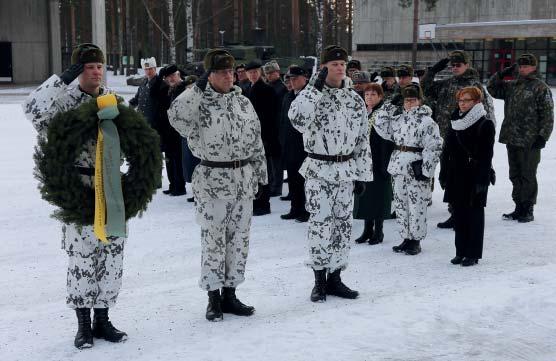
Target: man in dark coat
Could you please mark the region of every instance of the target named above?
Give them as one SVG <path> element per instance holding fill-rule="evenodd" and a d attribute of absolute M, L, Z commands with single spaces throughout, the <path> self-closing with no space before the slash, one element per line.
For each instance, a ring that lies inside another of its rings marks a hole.
<path fill-rule="evenodd" d="M 237 80 L 235 85 L 239 86 L 241 89 L 243 94 L 245 94 L 246 90 L 250 87 L 250 82 L 247 76 L 245 68 L 245 64 L 241 64 L 237 65 L 235 69 Z"/>
<path fill-rule="evenodd" d="M 523 54 L 515 65 L 493 75 L 488 83 L 488 90 L 495 98 L 504 100 L 504 119 L 501 127 L 499 141 L 507 146 L 510 179 L 512 183 L 512 198 L 515 204 L 515 210 L 508 214 L 504 214 L 503 218 L 507 220 L 517 220 L 522 223 L 534 220 L 533 209 L 536 202 L 538 187 L 536 175 L 538 165 L 540 161 L 541 152 L 549 138 L 553 129 L 554 117 L 554 105 L 551 90 L 543 81 L 538 78 L 536 57 L 531 54 Z M 518 67 L 519 73 L 515 80 L 505 81 L 504 77 L 512 74 Z"/>
<path fill-rule="evenodd" d="M 272 87 L 265 83 L 262 78 L 260 61 L 254 60 L 247 64 L 245 68 L 249 79 L 251 83 L 245 94 L 252 104 L 256 112 L 261 124 L 261 136 L 264 146 L 269 180 L 269 184 L 272 184 L 272 177 L 276 172 L 272 171 L 273 167 L 280 166 L 276 162 L 280 154 L 280 146 L 278 134 L 278 120 L 276 112 L 275 92 Z M 270 196 L 270 186 L 265 184 L 262 188 L 262 193 L 260 198 L 254 200 L 253 215 L 257 216 L 271 213 L 269 200 Z"/>
<path fill-rule="evenodd" d="M 274 90 L 275 94 L 275 103 L 277 107 L 276 111 L 276 115 L 279 122 L 279 127 L 281 127 L 280 120 L 282 117 L 282 104 L 284 97 L 288 92 L 288 91 L 280 76 L 280 69 L 279 64 L 275 61 L 270 61 L 263 66 L 263 70 L 268 83 Z M 274 172 L 271 177 L 272 183 L 269 184 L 271 197 L 281 196 L 283 184 L 283 172 L 284 166 L 282 156 L 276 156 L 275 159 L 276 165 L 271 168 L 270 171 Z"/>
<path fill-rule="evenodd" d="M 158 123 L 157 125 L 158 109 L 157 98 L 152 94 L 153 89 L 157 89 L 160 85 L 161 80 L 156 72 L 156 61 L 154 57 L 146 59 L 141 59 L 141 65 L 144 70 L 146 78 L 139 87 L 134 97 L 129 100 L 129 104 L 138 111 L 143 114 L 149 124 L 153 129 L 157 129 Z"/>
<path fill-rule="evenodd" d="M 153 88 L 154 96 L 156 97 L 158 105 L 158 117 L 159 123 L 158 130 L 161 138 L 161 142 L 165 157 L 167 175 L 169 182 L 169 189 L 162 193 L 173 196 L 180 196 L 186 194 L 185 182 L 183 174 L 181 142 L 181 137 L 177 131 L 170 125 L 167 112 L 171 103 L 170 85 L 164 81 L 157 88 Z M 161 69 L 159 76 L 161 79 L 172 76 L 179 70 L 173 65 Z"/>
<path fill-rule="evenodd" d="M 304 149 L 302 134 L 293 127 L 288 116 L 288 112 L 291 104 L 298 94 L 307 85 L 307 75 L 303 68 L 293 64 L 288 70 L 286 76 L 290 81 L 292 86 L 292 90 L 286 94 L 283 100 L 281 113 L 280 134 L 280 141 L 282 149 L 282 158 L 288 174 L 289 182 L 289 189 L 291 201 L 291 207 L 289 213 L 280 216 L 286 220 L 294 219 L 298 222 L 306 222 L 309 217 L 309 213 L 305 207 L 305 198 L 304 179 L 299 172 L 301 166 L 307 155 Z"/>

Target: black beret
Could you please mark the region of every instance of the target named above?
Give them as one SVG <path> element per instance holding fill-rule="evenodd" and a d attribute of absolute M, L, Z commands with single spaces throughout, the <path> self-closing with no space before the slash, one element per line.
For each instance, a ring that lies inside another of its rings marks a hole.
<path fill-rule="evenodd" d="M 179 70 L 177 66 L 174 64 L 170 65 L 168 65 L 162 68 L 159 72 L 159 76 L 164 77 L 172 74 L 178 71 Z"/>
<path fill-rule="evenodd" d="M 533 54 L 527 53 L 523 54 L 517 59 L 518 66 L 519 65 L 526 65 L 537 66 L 538 62 L 536 57 Z"/>
<path fill-rule="evenodd" d="M 245 69 L 246 71 L 261 68 L 262 66 L 262 64 L 258 59 L 254 59 L 245 65 Z"/>
<path fill-rule="evenodd" d="M 354 69 L 361 70 L 361 62 L 359 60 L 353 59 L 349 61 L 347 65 L 347 69 Z"/>
<path fill-rule="evenodd" d="M 223 49 L 212 49 L 207 52 L 204 58 L 204 68 L 207 70 L 216 70 L 233 69 L 235 60 L 233 56 L 227 51 Z"/>
<path fill-rule="evenodd" d="M 465 51 L 459 50 L 454 50 L 456 51 L 452 51 L 449 55 L 450 63 L 462 63 L 466 64 L 469 63 L 469 56 Z"/>
<path fill-rule="evenodd" d="M 386 66 L 381 68 L 380 75 L 382 78 L 389 77 L 395 77 L 396 75 L 396 71 L 393 67 L 389 66 Z"/>
<path fill-rule="evenodd" d="M 82 63 L 80 64 L 93 63 L 105 63 L 104 55 L 101 49 L 97 45 L 90 43 L 84 43 L 75 47 L 72 53 L 71 59 L 71 63 L 73 64 Z"/>
<path fill-rule="evenodd" d="M 335 45 L 329 45 L 322 51 L 321 56 L 321 64 L 324 64 L 330 61 L 341 60 L 348 62 L 348 56 L 347 51 L 343 48 L 339 46 Z"/>
<path fill-rule="evenodd" d="M 402 65 L 398 67 L 397 72 L 398 77 L 405 76 L 409 76 L 413 77 L 413 67 L 410 65 Z"/>
<path fill-rule="evenodd" d="M 403 98 L 414 98 L 423 99 L 423 94 L 420 86 L 416 83 L 412 83 L 408 85 L 404 87 L 403 87 L 401 91 Z"/>

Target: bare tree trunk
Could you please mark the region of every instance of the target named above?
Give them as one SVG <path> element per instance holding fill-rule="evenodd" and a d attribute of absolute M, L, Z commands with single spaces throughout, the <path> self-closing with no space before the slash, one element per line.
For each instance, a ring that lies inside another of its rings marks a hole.
<path fill-rule="evenodd" d="M 414 69 L 416 68 L 417 52 L 418 31 L 419 15 L 419 0 L 414 0 L 413 3 L 414 7 L 413 20 L 413 33 L 412 54 L 412 65 Z"/>
<path fill-rule="evenodd" d="M 71 3 L 70 4 L 70 8 L 71 26 L 71 43 L 72 47 L 76 45 L 77 45 L 76 32 L 76 28 L 75 9 L 75 4 Z"/>
<path fill-rule="evenodd" d="M 118 38 L 118 61 L 120 73 L 120 75 L 124 75 L 123 63 L 122 65 L 123 48 L 123 44 L 124 26 L 123 22 L 124 18 L 122 15 L 122 5 L 124 1 L 125 0 L 119 0 L 118 3 Z"/>
<path fill-rule="evenodd" d="M 322 51 L 323 41 L 323 24 L 324 26 L 323 17 L 324 6 L 323 1 L 325 0 L 316 0 L 316 9 L 317 21 L 315 29 L 316 35 L 316 43 L 315 50 L 317 58 L 321 53 Z"/>
<path fill-rule="evenodd" d="M 212 35 L 213 47 L 217 47 L 220 46 L 219 21 L 219 16 L 216 16 L 212 18 Z M 217 10 L 219 9 L 220 1 L 216 0 L 212 0 L 212 9 L 213 13 Z"/>
<path fill-rule="evenodd" d="M 299 53 L 300 28 L 300 24 L 299 17 L 300 19 L 299 6 L 299 0 L 292 0 L 291 3 L 292 30 L 293 49 L 293 53 L 296 57 Z"/>
<path fill-rule="evenodd" d="M 194 38 L 193 15 L 193 11 L 192 0 L 185 0 L 185 4 L 186 36 L 186 61 L 189 63 L 193 62 L 193 48 Z"/>
<path fill-rule="evenodd" d="M 170 64 L 176 64 L 176 49 L 175 42 L 176 44 L 175 31 L 174 21 L 173 4 L 173 0 L 166 0 L 168 15 L 168 35 L 170 58 Z"/>

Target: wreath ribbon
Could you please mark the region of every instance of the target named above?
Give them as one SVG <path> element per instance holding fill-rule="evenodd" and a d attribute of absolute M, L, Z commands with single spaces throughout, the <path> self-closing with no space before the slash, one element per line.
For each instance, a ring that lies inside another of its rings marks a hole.
<path fill-rule="evenodd" d="M 117 106 L 117 100 L 114 94 L 108 94 L 97 98 L 97 103 L 99 110 L 97 114 L 99 120 L 96 153 L 95 158 L 95 176 L 94 180 L 95 196 L 94 234 L 104 243 L 108 243 L 109 237 L 126 237 L 125 211 L 120 172 L 120 141 L 117 128 L 113 121 L 119 114 Z"/>

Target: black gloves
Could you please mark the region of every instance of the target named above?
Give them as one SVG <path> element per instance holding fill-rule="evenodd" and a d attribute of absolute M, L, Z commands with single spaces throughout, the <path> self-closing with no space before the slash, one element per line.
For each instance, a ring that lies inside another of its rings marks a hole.
<path fill-rule="evenodd" d="M 61 80 L 67 85 L 69 85 L 74 80 L 83 72 L 84 66 L 83 64 L 79 63 L 72 65 L 63 72 L 60 76 Z"/>
<path fill-rule="evenodd" d="M 513 73 L 517 71 L 518 67 L 518 66 L 515 62 L 512 66 L 504 68 L 503 70 L 499 72 L 501 78 L 502 77 L 511 76 Z"/>
<path fill-rule="evenodd" d="M 432 71 L 435 73 L 437 73 L 445 69 L 450 61 L 450 59 L 448 58 L 444 58 L 439 61 L 434 65 L 431 67 L 431 71 Z"/>
<path fill-rule="evenodd" d="M 376 82 L 377 80 L 377 76 L 378 78 L 379 73 L 375 71 L 375 73 L 374 71 L 371 75 L 371 79 L 370 77 L 371 82 Z"/>
<path fill-rule="evenodd" d="M 211 70 L 209 69 L 196 81 L 196 85 L 200 90 L 204 92 L 206 89 L 208 81 L 208 78 L 211 72 Z"/>
<path fill-rule="evenodd" d="M 263 192 L 263 186 L 262 184 L 258 184 L 258 189 L 255 195 L 255 199 L 259 200 L 262 196 Z"/>
<path fill-rule="evenodd" d="M 481 184 L 476 184 L 475 187 L 475 194 L 478 195 L 484 193 L 486 193 L 488 190 L 488 183 L 487 185 Z"/>
<path fill-rule="evenodd" d="M 365 191 L 366 187 L 364 182 L 358 181 L 354 181 L 354 187 L 353 191 L 355 195 L 360 195 Z"/>
<path fill-rule="evenodd" d="M 323 67 L 320 71 L 314 83 L 313 87 L 319 91 L 322 91 L 325 84 L 325 81 L 328 74 L 328 70 L 327 67 Z"/>
<path fill-rule="evenodd" d="M 423 162 L 422 160 L 418 160 L 413 162 L 412 161 L 411 165 L 414 175 L 415 179 L 419 181 L 429 181 L 429 178 L 423 175 L 422 170 L 422 166 Z"/>
<path fill-rule="evenodd" d="M 537 136 L 537 137 L 532 145 L 532 148 L 535 149 L 542 149 L 544 148 L 546 144 L 546 140 L 541 136 Z"/>

